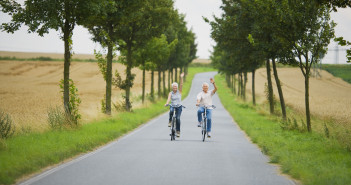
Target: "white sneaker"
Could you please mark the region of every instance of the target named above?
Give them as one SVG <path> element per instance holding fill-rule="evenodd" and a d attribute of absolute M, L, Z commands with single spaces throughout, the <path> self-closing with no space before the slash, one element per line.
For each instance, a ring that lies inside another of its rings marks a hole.
<path fill-rule="evenodd" d="M 211 132 L 207 132 L 207 137 L 210 138 L 211 138 Z"/>
<path fill-rule="evenodd" d="M 202 122 L 198 122 L 198 125 L 196 126 L 201 127 L 202 126 Z"/>
<path fill-rule="evenodd" d="M 177 131 L 176 134 L 177 137 L 180 137 L 180 131 Z"/>

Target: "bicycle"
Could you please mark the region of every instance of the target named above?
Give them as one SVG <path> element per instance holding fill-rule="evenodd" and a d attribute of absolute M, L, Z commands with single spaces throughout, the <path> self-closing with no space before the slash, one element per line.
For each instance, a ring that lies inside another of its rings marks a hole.
<path fill-rule="evenodd" d="M 217 108 L 213 105 L 209 106 L 198 106 L 200 107 L 204 107 L 205 109 L 203 113 L 202 114 L 203 121 L 202 128 L 202 136 L 203 138 L 202 139 L 204 143 L 206 137 L 207 131 L 207 109 L 209 108 L 213 108 L 213 109 Z"/>
<path fill-rule="evenodd" d="M 175 140 L 176 126 L 176 118 L 177 120 L 175 113 L 176 115 L 176 110 L 173 111 L 173 112 L 171 124 L 171 131 L 170 135 L 171 137 L 171 141 L 174 140 Z M 182 108 L 186 108 L 185 106 L 181 105 L 174 105 L 168 104 L 165 106 L 174 107 L 172 108 L 177 108 L 181 106 Z"/>

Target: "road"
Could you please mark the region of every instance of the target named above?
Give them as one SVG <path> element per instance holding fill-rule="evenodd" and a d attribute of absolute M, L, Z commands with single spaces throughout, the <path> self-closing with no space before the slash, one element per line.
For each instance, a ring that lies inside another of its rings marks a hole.
<path fill-rule="evenodd" d="M 218 107 L 213 111 L 212 138 L 201 141 L 201 130 L 197 126 L 195 100 L 197 93 L 201 91 L 201 85 L 203 81 L 209 82 L 209 78 L 215 76 L 215 72 L 196 74 L 189 95 L 182 103 L 188 108 L 183 109 L 181 120 L 181 136 L 174 141 L 170 141 L 170 131 L 167 126 L 168 114 L 164 114 L 152 120 L 136 130 L 118 140 L 111 143 L 91 153 L 79 157 L 69 162 L 54 168 L 22 183 L 22 184 L 51 185 L 99 184 L 104 185 L 216 185 L 277 185 L 294 184 L 294 182 L 286 177 L 279 174 L 277 167 L 268 163 L 268 159 L 256 145 L 252 144 L 223 107 L 217 95 L 213 96 L 213 104 Z"/>

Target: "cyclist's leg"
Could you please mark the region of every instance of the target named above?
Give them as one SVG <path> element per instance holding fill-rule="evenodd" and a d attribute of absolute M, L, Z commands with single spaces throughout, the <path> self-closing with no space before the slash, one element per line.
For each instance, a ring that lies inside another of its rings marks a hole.
<path fill-rule="evenodd" d="M 207 132 L 211 132 L 211 121 L 212 113 L 212 109 L 207 109 L 207 114 L 206 112 L 207 116 Z"/>
<path fill-rule="evenodd" d="M 170 123 L 172 120 L 173 113 L 174 109 L 173 107 L 170 107 L 169 120 Z"/>
<path fill-rule="evenodd" d="M 199 107 L 198 110 L 197 114 L 198 116 L 198 122 L 200 123 L 202 120 L 202 113 L 204 113 L 204 108 L 203 107 Z"/>
<path fill-rule="evenodd" d="M 182 107 L 179 107 L 175 109 L 176 113 L 176 130 L 179 131 L 180 131 L 180 118 L 182 110 Z"/>

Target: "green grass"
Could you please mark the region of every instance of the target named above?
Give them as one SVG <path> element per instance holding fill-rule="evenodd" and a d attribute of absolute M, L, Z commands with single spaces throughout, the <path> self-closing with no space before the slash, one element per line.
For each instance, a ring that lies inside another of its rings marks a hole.
<path fill-rule="evenodd" d="M 342 78 L 345 81 L 349 83 L 351 83 L 351 65 L 349 64 L 340 64 L 336 65 L 330 64 L 323 64 L 322 69 L 323 69 L 334 75 L 334 76 Z"/>
<path fill-rule="evenodd" d="M 18 135 L 5 140 L 0 140 L 0 184 L 13 184 L 19 177 L 36 172 L 45 167 L 56 164 L 82 153 L 88 152 L 119 137 L 145 123 L 154 117 L 169 110 L 163 106 L 166 101 L 165 99 L 160 99 L 148 107 L 144 108 L 136 109 L 132 112 L 122 112 L 111 118 L 102 120 L 87 124 L 82 125 L 74 129 L 65 129 L 58 131 L 53 130 L 42 133 L 30 133 L 22 135 Z M 189 73 L 187 81 L 184 85 L 183 98 L 185 98 L 189 92 L 192 79 L 196 73 L 210 71 L 215 71 L 211 68 L 198 67 L 196 68 L 189 68 Z"/>
<path fill-rule="evenodd" d="M 230 89 L 226 87 L 224 77 L 217 75 L 216 79 L 218 87 L 218 93 L 224 106 L 230 113 L 238 124 L 247 134 L 251 139 L 255 143 L 261 148 L 262 152 L 270 156 L 271 162 L 280 164 L 282 172 L 290 175 L 294 178 L 300 180 L 303 184 L 310 185 L 323 185 L 338 184 L 342 185 L 347 184 L 351 184 L 351 155 L 338 141 L 324 137 L 320 134 L 312 132 L 313 133 L 300 132 L 296 130 L 283 130 L 275 117 L 268 116 L 259 111 L 254 107 L 238 99 L 232 94 Z"/>

